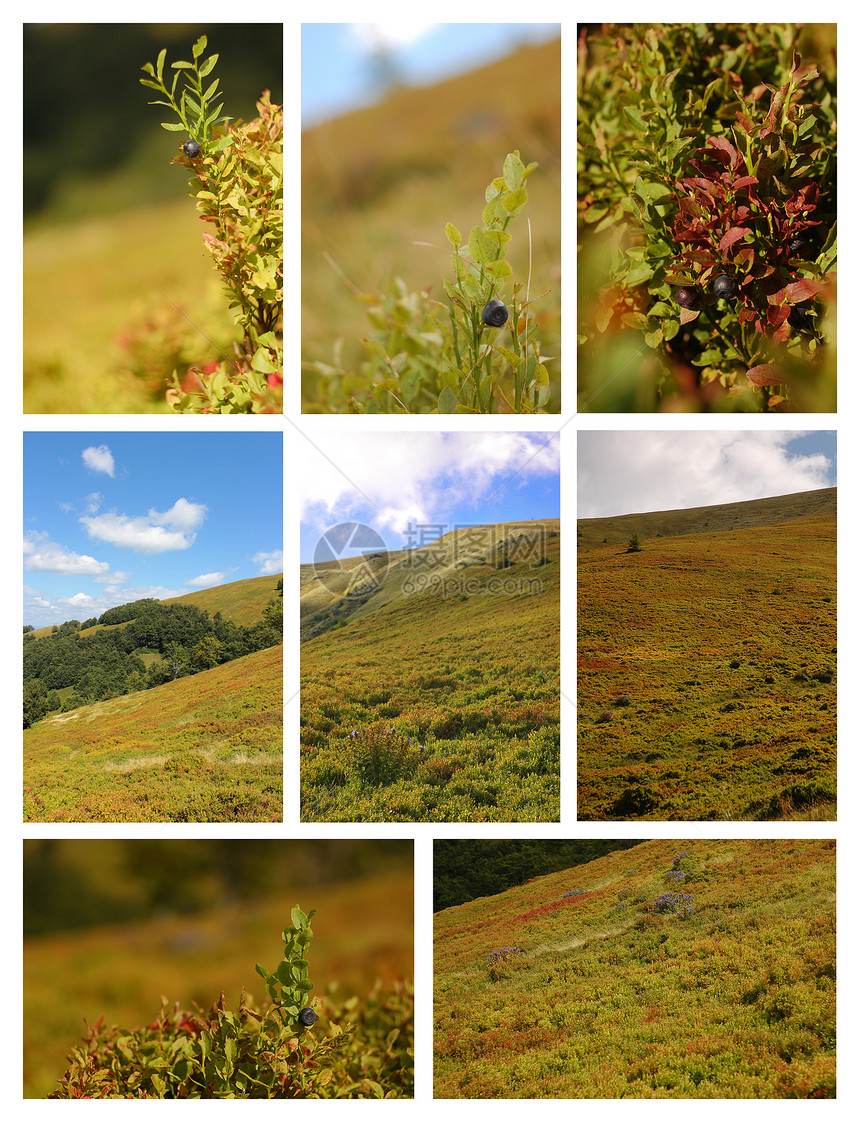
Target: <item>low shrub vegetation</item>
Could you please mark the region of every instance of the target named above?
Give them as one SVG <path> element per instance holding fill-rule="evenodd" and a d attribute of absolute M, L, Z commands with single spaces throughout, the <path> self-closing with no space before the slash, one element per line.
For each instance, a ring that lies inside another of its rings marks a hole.
<path fill-rule="evenodd" d="M 565 892 L 571 872 L 551 873 L 497 895 L 474 900 L 436 913 L 434 947 L 434 1095 L 439 1098 L 709 1098 L 834 1098 L 836 1094 L 836 979 L 835 842 L 830 840 L 697 840 L 678 856 L 675 842 L 646 841 L 575 868 L 584 893 Z M 687 890 L 665 892 L 669 872 L 685 872 Z M 620 912 L 614 903 L 622 890 L 628 903 Z"/>

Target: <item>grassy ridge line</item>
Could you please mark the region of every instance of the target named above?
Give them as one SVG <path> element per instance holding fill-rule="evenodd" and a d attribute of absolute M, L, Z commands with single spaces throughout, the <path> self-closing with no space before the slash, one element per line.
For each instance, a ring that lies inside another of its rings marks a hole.
<path fill-rule="evenodd" d="M 91 705 L 44 720 L 24 732 L 24 821 L 279 821 L 282 817 L 283 646 L 278 645 L 162 686 Z"/>
<path fill-rule="evenodd" d="M 276 585 L 278 580 L 283 578 L 283 574 L 279 573 L 230 583 L 158 601 L 166 605 L 177 603 L 188 604 L 208 612 L 213 617 L 218 611 L 226 618 L 240 625 L 250 626 L 257 622 L 269 601 L 279 595 Z M 95 625 L 79 632 L 88 637 L 100 630 L 107 630 L 118 627 L 125 627 L 127 623 L 113 625 Z M 34 630 L 33 635 L 38 639 L 52 634 L 53 624 Z"/>
<path fill-rule="evenodd" d="M 286 886 L 275 895 L 189 915 L 160 915 L 150 921 L 28 939 L 25 944 L 24 987 L 24 1098 L 45 1097 L 65 1068 L 65 1056 L 84 1034 L 84 1017 L 93 1024 L 103 1013 L 107 1022 L 129 1027 L 149 1023 L 158 1012 L 162 994 L 188 1008 L 193 1000 L 207 1009 L 224 988 L 229 1006 L 234 1009 L 243 985 L 258 1001 L 266 997 L 253 963 L 270 961 L 279 954 L 280 938 L 296 896 L 309 890 Z M 309 962 L 315 997 L 325 996 L 328 986 L 336 983 L 339 994 L 366 995 L 378 978 L 387 987 L 400 977 L 413 977 L 413 878 L 411 868 L 339 884 L 319 886 L 310 901 L 318 911 Z"/>
<path fill-rule="evenodd" d="M 552 873 L 501 894 L 436 913 L 434 945 L 435 1096 L 440 1097 L 709 1098 L 834 1097 L 835 1088 L 835 842 L 827 840 L 660 840 L 640 844 L 562 873 Z M 693 909 L 685 918 L 653 910 L 656 899 L 669 891 L 692 896 Z M 486 956 L 504 946 L 526 951 L 492 967 Z M 556 943 L 558 952 L 537 955 L 536 950 Z M 679 884 L 666 875 L 674 869 L 685 872 Z M 625 930 L 612 932 L 621 916 Z"/>
<path fill-rule="evenodd" d="M 833 487 L 769 498 L 717 505 L 578 520 L 578 544 L 580 548 L 606 543 L 626 542 L 634 532 L 643 537 L 672 536 L 711 532 L 722 532 L 756 527 L 762 528 L 802 518 L 836 514 L 837 489 Z"/>

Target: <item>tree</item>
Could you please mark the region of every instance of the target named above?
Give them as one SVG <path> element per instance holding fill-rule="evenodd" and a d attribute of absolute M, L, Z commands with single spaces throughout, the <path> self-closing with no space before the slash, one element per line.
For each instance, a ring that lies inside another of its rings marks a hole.
<path fill-rule="evenodd" d="M 23 700 L 23 728 L 28 729 L 37 721 L 46 715 L 46 703 L 41 694 L 38 680 L 31 680 L 24 683 Z"/>
<path fill-rule="evenodd" d="M 167 663 L 172 676 L 172 680 L 176 680 L 188 667 L 190 662 L 188 653 L 184 647 L 174 641 L 166 643 L 162 652 L 162 656 Z"/>
<path fill-rule="evenodd" d="M 203 637 L 193 648 L 192 655 L 194 664 L 201 666 L 205 669 L 212 668 L 222 660 L 223 654 L 223 644 L 213 634 Z"/>
<path fill-rule="evenodd" d="M 642 551 L 643 548 L 640 543 L 638 533 L 634 532 L 628 543 L 628 548 L 626 552 L 630 553 L 635 552 Z"/>

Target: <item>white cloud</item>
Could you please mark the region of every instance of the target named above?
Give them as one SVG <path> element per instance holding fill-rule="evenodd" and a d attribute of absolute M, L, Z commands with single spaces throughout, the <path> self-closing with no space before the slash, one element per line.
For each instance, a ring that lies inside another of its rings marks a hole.
<path fill-rule="evenodd" d="M 213 572 L 211 573 L 203 574 L 184 582 L 187 587 L 203 588 L 215 587 L 222 584 L 229 580 L 230 572 Z"/>
<path fill-rule="evenodd" d="M 86 509 L 89 514 L 95 514 L 99 508 L 103 500 L 103 496 L 98 492 L 93 492 L 85 498 Z"/>
<path fill-rule="evenodd" d="M 395 48 L 410 44 L 423 36 L 436 25 L 432 22 L 413 20 L 405 20 L 380 23 L 356 23 L 351 25 L 352 32 L 360 46 L 365 49 L 377 49 L 381 47 Z"/>
<path fill-rule="evenodd" d="M 800 433 L 755 430 L 750 432 L 675 431 L 581 431 L 578 435 L 578 516 L 583 518 L 677 509 L 735 502 L 795 493 L 830 486 L 831 461 L 823 454 L 794 454 L 788 446 Z"/>
<path fill-rule="evenodd" d="M 442 521 L 448 508 L 467 501 L 478 508 L 503 486 L 517 487 L 537 475 L 558 474 L 560 451 L 557 435 L 540 433 L 377 433 L 313 436 L 319 451 L 308 455 L 312 461 L 303 479 L 303 519 L 322 531 L 336 520 L 347 521 L 359 511 L 367 513 L 368 502 L 374 509 L 374 523 L 402 533 L 412 524 Z"/>
<path fill-rule="evenodd" d="M 64 575 L 93 576 L 107 572 L 110 567 L 108 562 L 100 562 L 88 555 L 81 555 L 49 541 L 45 535 L 37 534 L 24 539 L 24 570 L 55 573 Z"/>
<path fill-rule="evenodd" d="M 115 570 L 115 571 L 93 579 L 93 583 L 106 585 L 110 586 L 123 584 L 127 582 L 132 575 L 130 571 Z"/>
<path fill-rule="evenodd" d="M 253 556 L 252 561 L 257 567 L 260 575 L 272 575 L 283 571 L 283 555 L 282 551 L 273 551 L 269 552 L 259 552 Z"/>
<path fill-rule="evenodd" d="M 195 541 L 197 528 L 202 524 L 207 512 L 207 506 L 179 498 L 169 511 L 161 512 L 151 509 L 146 516 L 131 517 L 127 515 L 111 512 L 96 516 L 81 516 L 80 521 L 91 537 L 140 554 L 149 555 L 189 548 Z"/>
<path fill-rule="evenodd" d="M 91 446 L 83 450 L 82 457 L 84 464 L 90 471 L 103 473 L 113 477 L 115 468 L 114 460 L 109 448 L 104 444 L 97 447 Z"/>

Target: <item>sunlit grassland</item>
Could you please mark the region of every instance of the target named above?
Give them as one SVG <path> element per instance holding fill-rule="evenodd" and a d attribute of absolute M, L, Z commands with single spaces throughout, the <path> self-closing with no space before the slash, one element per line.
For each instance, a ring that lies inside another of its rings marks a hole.
<path fill-rule="evenodd" d="M 556 520 L 546 543 L 546 563 L 536 568 L 521 563 L 499 571 L 486 564 L 468 565 L 459 574 L 473 592 L 449 596 L 436 589 L 394 598 L 385 584 L 379 594 L 384 604 L 374 611 L 372 597 L 364 610 L 302 645 L 302 818 L 306 821 L 552 821 L 559 820 L 559 540 Z M 374 781 L 359 759 L 357 741 L 389 732 L 401 741 L 412 738 L 394 776 Z M 509 579 L 525 591 L 491 593 L 494 581 Z"/>
<path fill-rule="evenodd" d="M 163 346 L 168 360 L 172 351 L 164 339 L 179 339 L 184 357 L 204 361 L 219 357 L 213 345 L 169 303 L 172 299 L 216 345 L 226 350 L 234 334 L 233 321 L 202 239 L 203 228 L 189 199 L 69 223 L 38 227 L 25 235 L 23 285 L 24 413 L 169 413 L 162 383 L 150 386 L 130 370 L 129 355 L 116 341 L 122 334 L 152 319 L 153 325 L 142 333 L 152 346 Z M 173 369 L 166 369 L 162 376 L 169 378 Z"/>
<path fill-rule="evenodd" d="M 258 822 L 281 821 L 283 813 L 282 779 L 283 723 L 282 679 L 283 647 L 278 645 L 152 689 L 104 701 L 46 719 L 24 732 L 24 822 Z"/>
<path fill-rule="evenodd" d="M 325 999 L 328 986 L 337 986 L 336 997 L 368 994 L 378 979 L 386 990 L 399 978 L 413 978 L 413 888 L 411 870 L 400 871 L 315 890 L 282 888 L 277 895 L 191 915 L 158 917 L 146 923 L 99 927 L 82 932 L 27 939 L 24 946 L 24 1097 L 44 1097 L 65 1069 L 65 1057 L 85 1033 L 84 1018 L 92 1024 L 103 1014 L 107 1023 L 133 1027 L 150 1023 L 160 1011 L 162 995 L 188 1009 L 193 1001 L 208 1009 L 224 989 L 229 1007 L 235 1010 L 243 985 L 257 1002 L 266 998 L 254 963 L 274 964 L 282 953 L 281 931 L 289 924 L 290 910 L 298 899 L 317 910 L 309 962 L 314 997 Z"/>
<path fill-rule="evenodd" d="M 178 603 L 189 604 L 214 616 L 217 612 L 241 626 L 251 626 L 259 621 L 264 610 L 271 600 L 280 598 L 281 592 L 276 589 L 276 585 L 283 577 L 282 572 L 229 583 L 161 601 L 166 604 Z"/>
<path fill-rule="evenodd" d="M 355 369 L 364 352 L 360 341 L 368 336 L 367 303 L 357 299 L 355 291 L 377 297 L 390 278 L 401 277 L 411 291 L 431 290 L 432 298 L 445 302 L 442 278 L 451 279 L 450 248 L 444 233 L 447 221 L 466 233 L 481 220 L 487 182 L 500 173 L 506 153 L 517 149 L 525 162 L 536 161 L 540 166 L 528 181 L 529 202 L 514 226 L 508 255 L 517 281 L 527 281 L 531 259 L 530 295 L 539 320 L 537 335 L 555 381 L 561 368 L 560 218 L 561 200 L 560 113 L 561 54 L 559 41 L 523 49 L 506 59 L 425 89 L 400 88 L 380 103 L 306 130 L 302 138 L 302 360 L 331 362 L 334 346 L 341 340 L 345 369 Z M 320 408 L 322 386 L 317 375 L 306 373 L 303 378 L 303 407 L 306 412 Z"/>
<path fill-rule="evenodd" d="M 643 539 L 644 551 L 631 554 L 617 544 L 597 545 L 580 553 L 578 563 L 578 810 L 579 819 L 834 819 L 836 800 L 836 513 L 802 517 L 776 525 Z"/>
<path fill-rule="evenodd" d="M 568 871 L 536 878 L 528 884 L 436 913 L 434 947 L 434 1095 L 441 1098 L 795 1098 L 835 1097 L 836 1033 L 835 842 L 828 840 L 699 840 L 651 840 Z M 692 911 L 683 917 L 652 910 L 657 898 L 667 892 L 691 896 Z M 525 951 L 491 968 L 487 955 L 506 946 Z M 673 868 L 686 874 L 679 884 L 667 875 Z"/>

